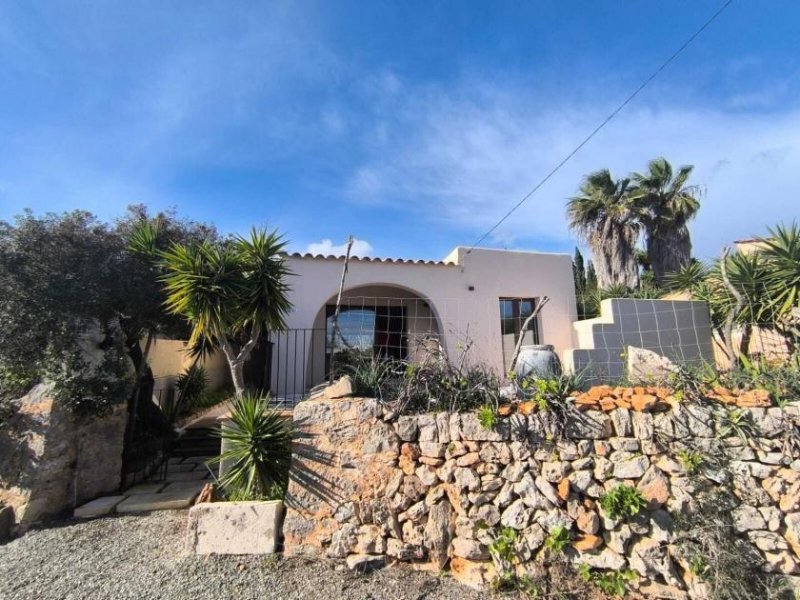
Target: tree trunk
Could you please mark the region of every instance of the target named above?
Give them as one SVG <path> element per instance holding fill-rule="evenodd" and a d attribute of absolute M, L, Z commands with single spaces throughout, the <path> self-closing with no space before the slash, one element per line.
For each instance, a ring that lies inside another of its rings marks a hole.
<path fill-rule="evenodd" d="M 692 246 L 689 230 L 685 225 L 677 228 L 664 228 L 648 233 L 646 242 L 648 257 L 651 263 L 655 279 L 658 284 L 663 284 L 667 274 L 677 272 L 690 263 Z"/>
<path fill-rule="evenodd" d="M 631 289 L 638 287 L 639 281 L 635 250 L 636 232 L 622 224 L 610 222 L 599 232 L 591 240 L 599 289 L 621 285 Z"/>

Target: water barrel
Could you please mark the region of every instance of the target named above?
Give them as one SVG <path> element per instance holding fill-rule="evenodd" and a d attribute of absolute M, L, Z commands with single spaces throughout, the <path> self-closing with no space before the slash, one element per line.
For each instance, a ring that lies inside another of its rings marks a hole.
<path fill-rule="evenodd" d="M 525 345 L 521 347 L 515 368 L 516 375 L 520 378 L 528 376 L 533 376 L 539 378 L 548 378 L 560 375 L 560 363 L 552 345 Z"/>

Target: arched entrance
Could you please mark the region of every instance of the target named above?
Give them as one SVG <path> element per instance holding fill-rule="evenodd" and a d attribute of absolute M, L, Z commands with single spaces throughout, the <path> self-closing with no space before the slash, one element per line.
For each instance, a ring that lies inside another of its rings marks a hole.
<path fill-rule="evenodd" d="M 334 334 L 334 315 L 337 297 L 332 295 L 320 308 L 314 321 L 314 331 L 324 332 L 324 348 L 317 343 L 307 358 L 307 372 L 312 374 L 311 381 L 315 384 L 322 382 L 329 376 L 332 365 L 341 364 L 354 354 L 359 353 L 387 360 L 421 361 L 432 352 L 440 349 L 443 341 L 439 318 L 432 303 L 413 290 L 391 284 L 373 284 L 349 289 L 343 292 L 338 321 L 338 333 Z"/>

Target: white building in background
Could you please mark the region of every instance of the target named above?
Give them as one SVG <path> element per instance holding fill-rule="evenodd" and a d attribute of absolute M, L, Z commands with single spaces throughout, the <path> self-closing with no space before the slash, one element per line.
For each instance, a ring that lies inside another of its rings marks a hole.
<path fill-rule="evenodd" d="M 525 334 L 525 343 L 553 345 L 559 355 L 574 345 L 573 323 L 576 318 L 576 303 L 570 255 L 458 247 L 441 261 L 419 261 L 399 259 L 350 258 L 338 323 L 343 342 L 332 343 L 332 319 L 344 264 L 344 257 L 293 253 L 286 258 L 287 265 L 294 275 L 289 279 L 293 309 L 287 318 L 288 331 L 271 333 L 271 356 L 266 359 L 273 396 L 280 398 L 295 398 L 326 378 L 332 351 L 347 346 L 360 349 L 373 349 L 378 355 L 414 360 L 433 345 L 439 345 L 450 361 L 460 359 L 465 351 L 468 364 L 480 364 L 502 374 L 506 370 L 523 322 L 540 299 L 546 296 L 550 299 Z"/>

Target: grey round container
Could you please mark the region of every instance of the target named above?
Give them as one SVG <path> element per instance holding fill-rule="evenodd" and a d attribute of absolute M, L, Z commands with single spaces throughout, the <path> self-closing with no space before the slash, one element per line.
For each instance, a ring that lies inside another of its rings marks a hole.
<path fill-rule="evenodd" d="M 554 377 L 560 374 L 560 363 L 552 345 L 525 345 L 521 347 L 515 368 L 516 375 L 520 378 L 531 376 L 542 378 Z"/>

